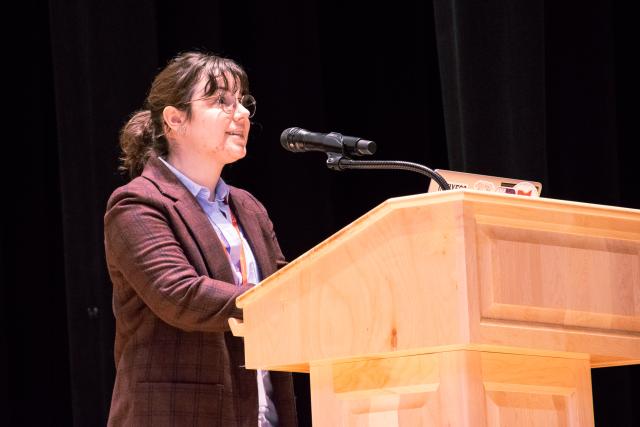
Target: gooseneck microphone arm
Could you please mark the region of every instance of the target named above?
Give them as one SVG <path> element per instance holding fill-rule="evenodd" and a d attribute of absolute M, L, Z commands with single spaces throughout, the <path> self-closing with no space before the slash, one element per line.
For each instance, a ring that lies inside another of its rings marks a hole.
<path fill-rule="evenodd" d="M 347 156 L 361 156 L 374 154 L 377 147 L 375 142 L 334 132 L 328 133 L 318 133 L 295 127 L 284 129 L 280 137 L 280 141 L 283 148 L 292 152 L 301 152 L 316 151 L 325 152 L 328 156 L 327 165 L 330 169 L 340 171 L 347 169 L 393 169 L 406 170 L 421 173 L 436 181 L 442 190 L 449 190 L 450 187 L 445 179 L 438 173 L 423 165 L 404 161 L 369 161 L 353 160 Z"/>
<path fill-rule="evenodd" d="M 450 187 L 445 179 L 439 174 L 433 170 L 423 165 L 411 162 L 401 161 L 387 161 L 353 160 L 339 153 L 327 153 L 328 158 L 327 163 L 328 168 L 332 170 L 342 171 L 346 169 L 388 169 L 405 170 L 419 173 L 427 176 L 436 181 L 440 188 L 445 191 L 450 189 Z"/>

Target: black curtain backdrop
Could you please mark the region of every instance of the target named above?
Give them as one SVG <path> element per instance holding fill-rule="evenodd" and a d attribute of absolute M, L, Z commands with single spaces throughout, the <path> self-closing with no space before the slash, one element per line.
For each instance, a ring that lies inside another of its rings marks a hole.
<path fill-rule="evenodd" d="M 114 376 L 111 288 L 104 262 L 102 219 L 108 195 L 127 180 L 118 173 L 118 130 L 142 103 L 153 77 L 170 57 L 183 50 L 203 49 L 236 59 L 246 67 L 259 106 L 247 158 L 225 169 L 224 179 L 255 194 L 268 207 L 286 257 L 293 259 L 388 198 L 425 192 L 428 183 L 421 175 L 387 171 L 328 171 L 322 153 L 292 154 L 279 147 L 280 131 L 293 125 L 320 132 L 336 131 L 377 141 L 376 159 L 408 160 L 439 168 L 542 181 L 544 197 L 640 208 L 639 180 L 636 175 L 638 132 L 635 123 L 636 41 L 631 2 L 424 0 L 397 0 L 391 4 L 335 1 L 155 2 L 150 0 L 98 2 L 26 2 L 6 18 L 21 24 L 7 44 L 18 45 L 19 55 L 6 57 L 24 122 L 19 124 L 22 135 L 6 142 L 20 148 L 21 174 L 5 174 L 5 186 L 10 188 L 2 234 L 2 355 L 6 362 L 2 393 L 9 405 L 8 425 L 57 425 L 98 426 L 106 423 Z M 639 426 L 639 367 L 596 368 L 592 372 L 596 426 Z M 301 425 L 311 425 L 307 376 L 295 375 Z"/>

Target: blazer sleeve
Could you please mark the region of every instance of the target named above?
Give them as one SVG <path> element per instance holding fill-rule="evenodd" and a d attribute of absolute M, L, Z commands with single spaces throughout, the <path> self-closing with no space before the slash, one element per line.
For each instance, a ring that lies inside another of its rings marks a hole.
<path fill-rule="evenodd" d="M 228 317 L 242 318 L 242 312 L 235 304 L 235 299 L 251 286 L 238 286 L 198 274 L 187 258 L 171 227 L 163 203 L 151 197 L 124 191 L 114 193 L 108 205 L 104 220 L 105 246 L 110 272 L 118 276 L 133 288 L 136 293 L 156 316 L 174 327 L 188 331 L 201 331 L 216 332 L 229 330 Z"/>

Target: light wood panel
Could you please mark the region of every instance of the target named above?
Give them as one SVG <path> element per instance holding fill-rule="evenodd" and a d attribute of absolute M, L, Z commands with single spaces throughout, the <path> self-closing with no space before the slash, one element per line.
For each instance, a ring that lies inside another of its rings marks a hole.
<path fill-rule="evenodd" d="M 475 348 L 479 346 L 516 347 L 518 352 L 544 351 L 591 354 L 595 366 L 640 362 L 640 214 L 638 210 L 460 190 L 389 200 L 322 243 L 238 299 L 238 305 L 245 308 L 244 321 L 253 336 L 247 346 L 247 367 L 308 371 L 308 360 L 356 358 L 368 355 L 423 352 L 435 347 Z M 287 330 L 286 344 L 279 338 Z"/>
<path fill-rule="evenodd" d="M 342 363 L 312 364 L 311 369 L 311 388 L 314 397 L 312 411 L 314 425 L 323 426 L 484 426 L 593 426 L 589 361 L 585 358 L 560 358 L 473 351 L 464 350 Z"/>

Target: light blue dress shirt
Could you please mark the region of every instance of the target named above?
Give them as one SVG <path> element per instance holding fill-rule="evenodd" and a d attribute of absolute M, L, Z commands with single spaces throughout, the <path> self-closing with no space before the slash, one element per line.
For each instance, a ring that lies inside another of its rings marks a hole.
<path fill-rule="evenodd" d="M 216 186 L 212 202 L 209 189 L 194 182 L 162 158 L 159 158 L 176 176 L 195 198 L 206 214 L 216 233 L 227 251 L 234 275 L 236 285 L 241 285 L 242 281 L 241 262 L 241 248 L 243 248 L 247 267 L 247 279 L 249 283 L 258 283 L 261 279 L 255 258 L 242 230 L 240 237 L 232 222 L 231 211 L 228 201 L 229 189 L 221 177 Z M 273 389 L 268 371 L 257 370 L 258 402 L 258 427 L 274 427 L 278 425 L 278 418 L 275 406 L 272 400 Z"/>

